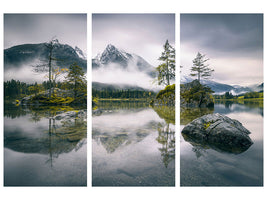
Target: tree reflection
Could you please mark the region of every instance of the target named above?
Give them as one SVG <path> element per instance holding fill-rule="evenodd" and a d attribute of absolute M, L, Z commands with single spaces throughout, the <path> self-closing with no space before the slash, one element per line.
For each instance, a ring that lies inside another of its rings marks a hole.
<path fill-rule="evenodd" d="M 150 105 L 146 102 L 132 101 L 122 101 L 124 100 L 119 101 L 113 100 L 115 101 L 104 100 L 100 100 L 102 101 L 98 101 L 97 106 L 98 107 L 102 110 L 106 111 L 123 110 L 137 110 L 146 108 Z"/>
<path fill-rule="evenodd" d="M 159 124 L 158 133 L 158 137 L 155 139 L 163 146 L 158 150 L 161 152 L 162 160 L 166 168 L 167 168 L 170 162 L 175 159 L 175 131 L 171 130 L 170 128 L 170 124 L 166 123 L 167 124 Z"/>
<path fill-rule="evenodd" d="M 153 107 L 153 108 L 156 112 L 160 118 L 164 119 L 164 123 L 159 123 L 158 126 L 158 137 L 155 139 L 163 146 L 158 150 L 161 152 L 162 160 L 166 168 L 167 168 L 170 162 L 174 160 L 175 160 L 175 134 L 174 127 L 172 130 L 171 126 L 176 124 L 175 123 L 175 107 L 165 106 L 156 106 L 158 107 Z"/>
<path fill-rule="evenodd" d="M 213 114 L 214 110 L 214 108 L 189 108 L 181 107 L 180 110 L 180 123 L 181 125 L 185 125 L 189 123 L 195 119 L 207 114 Z"/>
<path fill-rule="evenodd" d="M 76 110 L 70 107 L 53 107 L 46 107 L 30 108 L 28 113 L 29 125 L 28 123 L 24 126 L 32 126 L 34 131 L 38 127 L 31 124 L 39 122 L 41 127 L 43 128 L 43 122 L 47 121 L 47 129 L 43 129 L 44 130 L 37 129 L 37 134 L 29 133 L 23 130 L 14 129 L 16 130 L 5 130 L 5 141 L 4 139 L 5 148 L 8 148 L 18 152 L 29 153 L 47 154 L 49 157 L 46 163 L 49 163 L 52 168 L 53 166 L 54 159 L 58 157 L 61 153 L 67 153 L 73 150 L 77 151 L 85 143 L 84 138 L 86 138 L 87 127 L 86 112 L 85 110 Z"/>
<path fill-rule="evenodd" d="M 12 119 L 19 118 L 19 117 L 27 115 L 28 112 L 29 114 L 29 110 L 27 109 L 25 109 L 21 106 L 16 106 L 13 104 L 4 104 L 4 117 L 7 117 Z"/>
<path fill-rule="evenodd" d="M 51 123 L 52 119 L 50 117 L 49 119 L 49 127 L 48 131 L 49 137 L 49 159 L 45 162 L 48 163 L 50 162 L 51 169 L 53 166 L 53 152 L 52 143 L 52 139 L 53 129 L 55 133 L 55 127 L 54 125 L 52 129 L 52 125 Z M 55 123 L 54 119 L 53 122 Z"/>

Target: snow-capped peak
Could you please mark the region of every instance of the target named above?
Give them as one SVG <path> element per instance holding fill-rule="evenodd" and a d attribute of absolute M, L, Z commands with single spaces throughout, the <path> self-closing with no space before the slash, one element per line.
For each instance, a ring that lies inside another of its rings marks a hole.
<path fill-rule="evenodd" d="M 108 44 L 102 54 L 99 54 L 92 59 L 92 65 L 94 69 L 97 69 L 103 67 L 116 66 L 116 68 L 120 68 L 124 70 L 133 71 L 138 71 L 143 72 L 149 75 L 150 76 L 154 77 L 156 73 L 155 72 L 154 67 L 147 62 L 142 57 L 135 54 L 129 53 L 124 50 L 118 48 L 111 44 Z"/>
<path fill-rule="evenodd" d="M 59 44 L 59 40 L 57 39 L 53 39 L 51 42 L 54 44 Z"/>
<path fill-rule="evenodd" d="M 110 44 L 108 44 L 106 48 L 103 52 L 102 55 L 105 54 L 103 55 L 107 54 L 114 53 L 119 53 L 119 51 L 114 45 Z"/>
<path fill-rule="evenodd" d="M 76 46 L 75 47 L 75 51 L 79 57 L 85 60 L 86 60 L 86 55 L 81 49 Z"/>
<path fill-rule="evenodd" d="M 112 44 L 108 44 L 106 48 L 101 55 L 100 59 L 100 63 L 104 64 L 108 64 L 110 62 L 121 62 L 125 67 L 127 64 L 128 60 L 131 54 L 123 53 L 119 50 L 113 45 Z"/>
<path fill-rule="evenodd" d="M 111 51 L 116 50 L 116 47 L 114 45 L 110 44 L 108 44 L 106 48 L 107 50 Z"/>

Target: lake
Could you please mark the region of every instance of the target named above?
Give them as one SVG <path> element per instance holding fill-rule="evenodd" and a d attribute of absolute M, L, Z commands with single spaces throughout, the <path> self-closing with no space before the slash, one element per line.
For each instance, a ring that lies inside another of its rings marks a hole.
<path fill-rule="evenodd" d="M 194 119 L 206 114 L 213 113 L 219 113 L 241 122 L 245 128 L 246 128 L 251 132 L 250 137 L 254 144 L 250 148 L 243 152 L 239 153 L 231 153 L 206 146 L 199 145 L 191 142 L 192 143 L 186 141 L 182 134 L 180 134 L 180 182 L 181 186 L 263 186 L 263 107 L 262 103 L 254 102 L 232 103 L 234 102 L 216 102 L 214 109 L 209 109 L 205 108 L 201 109 L 189 109 L 181 108 L 181 131 L 185 125 Z"/>
<path fill-rule="evenodd" d="M 92 186 L 175 186 L 175 112 L 174 108 L 166 107 L 157 107 L 153 109 L 144 103 L 136 102 L 98 102 L 98 108 L 103 112 L 93 114 L 92 121 Z"/>
<path fill-rule="evenodd" d="M 44 107 L 5 105 L 4 108 L 4 186 L 87 186 L 87 146 L 86 132 L 87 126 L 86 109 L 72 108 L 67 106 L 57 107 L 56 106 Z"/>

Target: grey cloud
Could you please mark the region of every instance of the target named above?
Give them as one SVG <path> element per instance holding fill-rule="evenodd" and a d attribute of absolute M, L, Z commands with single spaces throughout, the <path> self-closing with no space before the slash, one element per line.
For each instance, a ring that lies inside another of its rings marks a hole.
<path fill-rule="evenodd" d="M 93 33 L 105 33 L 106 31 L 115 30 L 125 31 L 127 34 L 131 34 L 131 31 L 134 31 L 135 34 L 139 32 L 140 36 L 136 35 L 136 37 L 141 37 L 143 33 L 149 35 L 153 38 L 158 39 L 164 38 L 166 41 L 166 38 L 170 40 L 173 44 L 175 39 L 174 37 L 175 23 L 175 14 L 93 14 L 92 18 L 93 20 Z M 151 38 L 143 38 L 148 40 Z"/>
<path fill-rule="evenodd" d="M 224 83 L 245 85 L 262 83 L 263 79 L 263 66 L 262 62 L 263 58 L 263 14 L 181 14 L 180 21 L 181 19 L 180 28 L 181 32 L 180 36 L 181 42 L 181 64 L 183 67 L 182 74 L 186 75 L 190 74 L 190 69 L 192 65 L 192 61 L 197 53 L 199 51 L 208 56 L 210 65 L 215 71 L 213 78 L 217 81 Z"/>
<path fill-rule="evenodd" d="M 135 53 L 140 55 L 153 65 L 156 63 L 151 63 L 158 59 L 163 49 L 163 45 L 167 38 L 170 43 L 174 45 L 175 41 L 175 14 L 92 14 L 92 28 L 93 50 L 93 56 L 100 52 L 110 43 L 131 53 Z"/>
<path fill-rule="evenodd" d="M 87 32 L 87 18 L 86 14 L 4 14 L 4 47 L 8 48 L 12 46 L 27 43 L 40 43 L 45 42 L 56 36 L 60 42 L 68 44 L 72 46 L 76 46 L 80 47 L 83 51 L 87 50 L 86 44 Z"/>
<path fill-rule="evenodd" d="M 224 55 L 226 54 L 234 56 L 239 55 L 243 56 L 262 57 L 263 41 L 263 14 L 181 14 L 181 43 L 185 43 L 189 42 L 210 50 L 214 50 L 218 55 Z"/>

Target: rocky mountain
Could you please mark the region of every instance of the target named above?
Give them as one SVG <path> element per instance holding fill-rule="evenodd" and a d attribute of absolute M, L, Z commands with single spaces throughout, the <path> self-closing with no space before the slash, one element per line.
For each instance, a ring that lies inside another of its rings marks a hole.
<path fill-rule="evenodd" d="M 113 66 L 115 66 L 124 70 L 135 71 L 140 71 L 145 73 L 152 77 L 155 77 L 156 73 L 153 66 L 151 65 L 140 56 L 133 54 L 128 53 L 123 50 L 120 50 L 113 45 L 112 44 L 108 44 L 106 48 L 102 53 L 97 55 L 96 57 L 92 59 L 92 66 L 93 70 L 96 69 L 103 67 L 107 68 L 112 65 Z"/>
<path fill-rule="evenodd" d="M 264 87 L 264 83 L 259 84 L 261 85 L 256 84 L 249 87 L 254 91 L 258 91 L 257 92 L 263 91 Z"/>
<path fill-rule="evenodd" d="M 263 89 L 263 83 L 259 85 L 254 85 L 245 87 L 237 85 L 231 85 L 220 83 L 215 81 L 207 80 L 200 80 L 201 84 L 205 85 L 211 88 L 215 93 L 220 95 L 225 93 L 226 92 L 230 92 L 234 95 L 244 94 L 245 93 L 255 91 L 262 91 Z M 180 82 L 182 84 L 188 83 L 193 81 L 194 79 L 190 78 L 192 77 L 182 76 Z"/>
<path fill-rule="evenodd" d="M 30 66 L 34 65 L 37 61 L 42 62 L 47 62 L 49 53 L 48 47 L 47 49 L 46 44 L 48 43 L 40 43 L 38 44 L 25 44 L 14 46 L 10 48 L 4 50 L 4 63 L 5 69 L 10 68 L 18 68 L 23 65 L 30 65 Z M 54 44 L 53 54 L 53 58 L 55 58 L 55 64 L 61 67 L 68 68 L 71 64 L 76 63 L 80 66 L 86 71 L 87 67 L 87 62 L 86 57 L 82 50 L 77 47 L 73 48 L 69 45 L 60 43 L 56 40 Z"/>
<path fill-rule="evenodd" d="M 81 58 L 85 60 L 87 60 L 87 56 L 86 55 L 81 49 L 76 46 L 75 45 L 75 50 L 78 56 Z"/>

